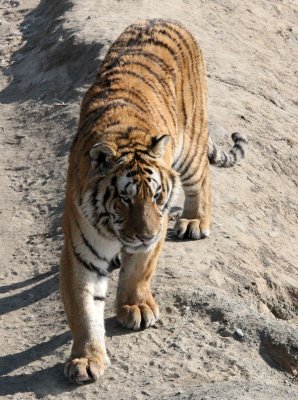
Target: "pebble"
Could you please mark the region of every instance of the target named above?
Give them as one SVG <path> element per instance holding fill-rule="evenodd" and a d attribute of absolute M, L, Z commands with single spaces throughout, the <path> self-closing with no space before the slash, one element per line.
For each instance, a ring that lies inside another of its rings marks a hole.
<path fill-rule="evenodd" d="M 244 336 L 244 334 L 242 330 L 238 328 L 237 328 L 235 332 L 236 332 L 236 333 L 239 338 L 243 338 Z"/>
<path fill-rule="evenodd" d="M 16 8 L 20 6 L 21 3 L 19 2 L 21 1 L 13 0 L 9 2 L 11 3 L 10 4 L 11 6 Z"/>

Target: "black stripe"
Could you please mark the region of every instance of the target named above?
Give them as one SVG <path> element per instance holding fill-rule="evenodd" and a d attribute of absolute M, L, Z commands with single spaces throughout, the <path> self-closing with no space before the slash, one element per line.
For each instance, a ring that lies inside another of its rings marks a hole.
<path fill-rule="evenodd" d="M 129 171 L 126 175 L 126 177 L 132 177 L 138 175 L 139 171 L 135 170 L 136 171 Z"/>
<path fill-rule="evenodd" d="M 153 86 L 152 83 L 147 81 L 144 76 L 134 71 L 124 70 L 112 70 L 104 73 L 106 78 L 109 79 L 114 76 L 117 75 L 115 76 L 119 75 L 122 76 L 126 74 L 126 75 L 130 75 L 144 82 L 154 90 L 155 90 L 154 84 Z"/>
<path fill-rule="evenodd" d="M 122 92 L 129 93 L 131 92 L 129 88 L 122 88 L 116 87 L 110 88 L 112 87 L 106 88 L 99 84 L 98 87 L 100 91 L 95 93 L 89 100 L 86 104 L 86 105 L 90 106 L 93 102 L 100 99 L 109 100 L 118 100 L 118 97 L 116 98 L 109 98 L 109 95 L 116 94 L 118 94 L 118 92 Z M 105 79 L 111 83 L 112 83 L 113 79 L 107 79 L 109 78 Z M 117 78 L 117 83 L 119 82 L 119 78 Z M 120 96 L 119 96 L 120 99 L 122 97 Z"/>
<path fill-rule="evenodd" d="M 118 98 L 117 96 L 117 100 L 123 101 L 129 105 L 135 108 L 136 108 L 144 113 L 148 112 L 147 111 L 147 110 L 142 107 L 142 106 L 137 103 L 133 102 L 131 98 L 123 96 L 119 96 Z M 115 99 L 111 99 L 112 102 Z"/>
<path fill-rule="evenodd" d="M 108 260 L 104 257 L 99 255 L 97 251 L 94 248 L 88 241 L 87 239 L 81 231 L 81 235 L 84 243 L 95 257 L 102 261 L 108 262 Z"/>
<path fill-rule="evenodd" d="M 94 300 L 97 301 L 105 301 L 105 297 L 103 296 L 94 296 Z"/>
<path fill-rule="evenodd" d="M 98 187 L 99 186 L 95 185 L 94 190 L 92 194 L 91 202 L 93 207 L 93 209 L 94 207 L 96 211 L 97 209 L 97 201 Z"/>
<path fill-rule="evenodd" d="M 108 224 L 109 222 L 109 213 L 108 213 L 106 208 L 105 203 L 108 199 L 110 196 L 110 190 L 111 189 L 107 188 L 103 199 L 103 207 L 105 208 L 105 212 L 98 212 L 97 202 L 94 202 L 93 206 L 95 207 L 93 212 L 93 216 L 95 228 L 99 234 L 105 237 L 115 236 L 114 232 Z M 95 187 L 95 189 L 93 193 L 93 199 L 96 197 L 97 193 L 97 187 Z M 106 228 L 107 231 L 105 231 L 101 228 Z M 106 218 L 102 221 L 100 221 L 104 218 Z"/>
<path fill-rule="evenodd" d="M 233 147 L 233 149 L 235 149 L 234 151 L 238 150 L 240 153 L 242 158 L 244 158 L 245 154 L 245 152 L 241 144 L 236 142 L 236 143 Z"/>
<path fill-rule="evenodd" d="M 187 182 L 183 182 L 183 187 L 186 188 L 184 187 L 189 187 L 194 186 L 198 184 L 202 181 L 202 180 L 201 176 L 199 179 L 198 177 L 195 181 L 186 183 Z"/>
<path fill-rule="evenodd" d="M 234 165 L 237 161 L 238 156 L 236 151 L 235 150 L 231 150 L 229 153 L 229 159 L 228 157 L 229 163 L 229 165 Z"/>
<path fill-rule="evenodd" d="M 168 199 L 165 205 L 164 206 L 165 209 L 169 210 L 170 205 L 171 207 L 171 202 L 175 193 L 175 190 L 178 179 L 176 176 L 170 176 L 170 177 L 172 184 L 172 190 Z"/>
<path fill-rule="evenodd" d="M 151 176 L 153 173 L 153 171 L 151 169 L 144 167 L 143 169 L 145 172 L 150 174 Z"/>
<path fill-rule="evenodd" d="M 109 265 L 109 272 L 116 270 L 114 269 L 119 269 L 121 266 L 121 259 L 118 253 L 111 261 Z"/>
<path fill-rule="evenodd" d="M 114 100 L 110 100 L 110 102 L 104 106 L 101 106 L 90 111 L 85 113 L 85 119 L 84 123 L 89 121 L 90 117 L 91 117 L 92 121 L 92 123 L 98 120 L 104 114 L 108 111 L 118 108 L 123 108 L 129 106 L 130 104 L 123 102 L 118 99 L 117 100 L 113 99 Z"/>
<path fill-rule="evenodd" d="M 124 219 L 122 218 L 117 218 L 119 219 L 115 219 L 113 222 L 113 224 L 123 223 Z"/>
<path fill-rule="evenodd" d="M 218 150 L 217 150 L 216 146 L 213 145 L 212 152 L 209 157 L 209 154 L 208 157 L 211 164 L 215 164 L 216 162 Z"/>
<path fill-rule="evenodd" d="M 170 46 L 162 41 L 151 37 L 147 42 L 147 43 L 152 44 L 158 47 L 161 47 L 165 49 L 173 56 L 174 60 L 176 60 L 176 55 L 177 55 L 175 50 Z"/>
<path fill-rule="evenodd" d="M 201 156 L 199 160 L 197 161 L 199 161 L 198 165 L 191 165 L 194 159 L 196 154 L 195 154 L 193 158 L 185 167 L 185 173 L 187 172 L 189 167 L 192 166 L 192 171 L 189 173 L 185 175 L 184 172 L 181 172 L 181 180 L 183 184 L 187 181 L 191 179 L 200 169 L 201 163 L 203 160 L 204 159 L 203 154 Z M 206 162 L 206 165 L 203 167 L 205 168 L 207 164 Z"/>
<path fill-rule="evenodd" d="M 156 78 L 156 79 L 163 87 L 167 92 L 170 92 L 170 96 L 172 94 L 169 86 L 165 80 L 161 78 L 161 76 L 154 71 L 153 70 L 151 67 L 144 63 L 139 61 L 133 60 L 132 61 L 128 61 L 123 63 L 122 66 L 131 65 L 136 65 L 141 67 L 145 69 Z"/>
<path fill-rule="evenodd" d="M 179 172 L 181 176 L 182 177 L 184 173 L 188 170 L 189 167 L 193 162 L 197 154 L 195 151 L 193 154 L 189 154 L 189 152 L 183 161 L 181 165 L 178 169 Z M 187 157 L 190 156 L 190 159 Z M 187 161 L 188 159 L 188 163 Z"/>
<path fill-rule="evenodd" d="M 184 181 L 185 182 L 191 179 L 198 171 L 198 169 L 193 166 L 193 170 L 187 175 L 181 176 L 181 180 L 184 185 Z"/>
<path fill-rule="evenodd" d="M 107 271 L 99 268 L 92 263 L 90 262 L 88 262 L 82 258 L 81 254 L 76 251 L 73 241 L 71 240 L 72 249 L 74 254 L 79 262 L 87 269 L 92 272 L 96 273 L 99 277 L 107 277 L 108 275 Z"/>
<path fill-rule="evenodd" d="M 92 205 L 94 209 L 93 212 L 93 216 L 94 224 L 97 225 L 103 217 L 107 217 L 109 213 L 105 212 L 99 212 L 99 210 L 97 204 L 97 197 L 96 199 L 98 192 L 98 186 L 95 186 L 94 190 L 92 194 Z M 101 233 L 103 233 L 102 231 Z"/>
<path fill-rule="evenodd" d="M 222 164 L 225 165 L 226 165 L 228 161 L 228 157 L 226 153 L 224 152 L 222 152 L 221 155 L 223 159 Z"/>
<path fill-rule="evenodd" d="M 122 152 L 119 158 L 126 157 L 127 155 L 131 155 L 135 154 L 135 150 L 129 150 Z"/>
<path fill-rule="evenodd" d="M 79 224 L 79 223 L 75 217 L 74 216 L 74 220 L 80 233 L 82 239 L 87 248 L 89 249 L 94 256 L 100 260 L 105 262 L 108 263 L 108 260 L 103 256 L 99 255 L 99 254 L 89 242 L 83 233 Z"/>
<path fill-rule="evenodd" d="M 147 160 L 142 157 L 142 154 L 137 151 L 134 155 L 134 158 L 126 165 L 127 169 L 133 169 L 137 162 L 141 163 L 147 166 L 148 167 L 152 167 L 152 163 L 151 160 Z M 149 154 L 146 156 L 152 158 L 150 159 L 154 159 L 157 157 L 152 157 L 154 156 Z M 134 154 L 132 153 L 134 152 L 128 152 L 125 154 L 124 152 L 124 155 Z M 140 168 L 144 169 L 146 167 L 138 165 L 138 168 Z M 119 157 L 122 158 L 122 157 L 123 156 Z"/>
<path fill-rule="evenodd" d="M 107 70 L 111 69 L 115 67 L 121 66 L 122 58 L 130 55 L 137 56 L 141 56 L 145 58 L 147 60 L 149 60 L 153 62 L 159 66 L 166 74 L 170 73 L 173 81 L 175 82 L 176 78 L 176 77 L 172 75 L 174 73 L 174 69 L 164 61 L 165 60 L 156 55 L 148 51 L 144 51 L 143 49 L 133 48 L 128 48 L 130 49 L 126 49 L 125 53 L 120 55 L 116 58 L 111 61 L 103 66 L 103 70 Z"/>
<path fill-rule="evenodd" d="M 117 150 L 122 150 L 127 148 L 132 144 L 128 139 L 127 142 L 121 145 L 117 146 Z M 134 142 L 133 143 L 134 148 L 135 146 L 139 146 L 144 147 L 143 144 L 136 141 Z M 139 130 L 136 126 L 136 129 L 133 129 L 137 131 Z"/>
<path fill-rule="evenodd" d="M 101 222 L 99 221 L 103 218 L 105 218 L 109 216 L 110 215 L 106 212 L 102 212 L 96 215 L 95 225 L 96 225 Z"/>

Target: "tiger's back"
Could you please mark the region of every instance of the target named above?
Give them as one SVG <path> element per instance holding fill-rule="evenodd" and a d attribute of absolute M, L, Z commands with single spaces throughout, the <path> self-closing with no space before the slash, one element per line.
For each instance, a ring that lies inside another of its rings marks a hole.
<path fill-rule="evenodd" d="M 136 146 L 146 147 L 150 142 L 152 137 L 163 134 L 171 136 L 172 151 L 167 155 L 168 161 L 181 175 L 182 179 L 191 166 L 193 169 L 204 168 L 207 162 L 206 152 L 207 140 L 207 112 L 206 87 L 203 56 L 192 35 L 180 25 L 169 21 L 155 20 L 141 22 L 127 28 L 111 47 L 101 66 L 95 82 L 85 95 L 82 105 L 78 134 L 72 148 L 73 159 L 78 160 L 78 154 L 89 149 L 97 142 L 111 143 L 115 149 L 125 151 Z M 201 165 L 193 165 L 193 154 L 200 152 Z M 188 184 L 194 183 L 188 178 Z"/>

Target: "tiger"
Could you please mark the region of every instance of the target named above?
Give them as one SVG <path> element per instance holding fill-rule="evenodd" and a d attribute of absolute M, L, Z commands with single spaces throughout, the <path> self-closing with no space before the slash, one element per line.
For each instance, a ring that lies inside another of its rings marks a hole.
<path fill-rule="evenodd" d="M 117 319 L 124 327 L 135 330 L 154 326 L 159 317 L 159 308 L 151 292 L 151 282 L 166 235 L 170 209 L 178 189 L 182 185 L 185 195 L 182 214 L 175 224 L 174 230 L 176 237 L 196 240 L 210 236 L 211 200 L 209 163 L 221 167 L 232 167 L 245 156 L 246 137 L 238 133 L 232 135 L 234 145 L 229 152 L 219 151 L 208 136 L 207 93 L 205 66 L 202 52 L 193 36 L 181 24 L 168 20 L 155 19 L 137 22 L 127 28 L 111 46 L 99 69 L 95 81 L 87 91 L 82 101 L 78 130 L 71 147 L 69 156 L 63 224 L 64 239 L 60 267 L 60 288 L 66 314 L 73 340 L 70 359 L 65 364 L 65 375 L 72 382 L 80 384 L 96 380 L 110 363 L 105 345 L 104 307 L 110 271 L 120 266 L 116 302 Z"/>

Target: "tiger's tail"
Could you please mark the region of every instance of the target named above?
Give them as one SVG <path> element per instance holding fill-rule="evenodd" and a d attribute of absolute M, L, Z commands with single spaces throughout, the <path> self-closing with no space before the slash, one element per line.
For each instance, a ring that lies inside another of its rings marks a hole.
<path fill-rule="evenodd" d="M 213 143 L 209 135 L 208 150 L 208 157 L 210 164 L 222 168 L 226 168 L 231 167 L 240 162 L 245 156 L 245 147 L 248 142 L 245 136 L 237 132 L 236 132 L 231 135 L 234 144 L 233 148 L 228 152 L 223 151 L 219 151 L 217 147 Z"/>

